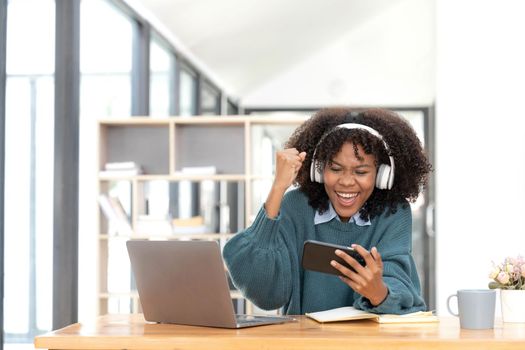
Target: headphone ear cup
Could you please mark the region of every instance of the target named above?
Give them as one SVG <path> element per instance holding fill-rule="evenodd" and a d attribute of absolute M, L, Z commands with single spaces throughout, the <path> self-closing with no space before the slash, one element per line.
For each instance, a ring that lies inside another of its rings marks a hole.
<path fill-rule="evenodd" d="M 383 167 L 382 163 L 378 168 L 377 171 L 376 176 L 376 180 L 375 184 L 376 188 L 381 189 L 382 189 L 382 174 L 384 170 Z"/>
<path fill-rule="evenodd" d="M 388 168 L 388 176 L 387 189 L 392 189 L 394 181 L 394 167 L 392 166 L 386 165 Z"/>
<path fill-rule="evenodd" d="M 324 183 L 324 179 L 323 175 L 322 170 L 317 169 L 317 166 L 315 170 L 316 170 L 317 182 L 320 183 Z"/>
<path fill-rule="evenodd" d="M 376 177 L 376 187 L 379 189 L 391 189 L 391 188 L 393 184 L 393 177 L 391 173 L 391 168 L 390 166 L 385 164 L 381 164 L 378 169 Z"/>
<path fill-rule="evenodd" d="M 310 179 L 312 182 L 316 182 L 315 177 L 315 160 L 312 160 L 310 167 Z"/>
<path fill-rule="evenodd" d="M 312 160 L 310 170 L 310 180 L 313 182 L 323 183 L 323 176 L 321 172 L 317 169 L 317 162 L 314 158 L 314 160 Z"/>

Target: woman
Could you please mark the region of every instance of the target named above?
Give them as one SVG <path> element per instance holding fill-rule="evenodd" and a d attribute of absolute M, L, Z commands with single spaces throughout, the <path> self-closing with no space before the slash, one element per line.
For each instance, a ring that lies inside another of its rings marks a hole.
<path fill-rule="evenodd" d="M 411 255 L 411 211 L 407 201 L 414 201 L 425 184 L 431 167 L 415 133 L 406 121 L 393 112 L 380 109 L 372 109 L 359 113 L 343 108 L 331 108 L 320 111 L 295 130 L 283 151 L 277 152 L 275 178 L 268 197 L 252 225 L 232 238 L 224 248 L 223 255 L 235 286 L 258 307 L 265 309 L 275 309 L 283 307 L 286 314 L 301 314 L 345 306 L 352 306 L 369 312 L 402 314 L 426 309 L 420 294 L 420 285 L 414 261 Z M 342 273 L 342 277 L 305 270 L 301 266 L 302 247 L 307 239 L 353 247 L 365 259 L 366 267 L 362 266 L 350 256 L 339 250 L 335 253 L 354 268 L 355 272 L 333 261 L 332 265 Z M 299 188 L 286 192 L 291 184 L 297 184 Z"/>

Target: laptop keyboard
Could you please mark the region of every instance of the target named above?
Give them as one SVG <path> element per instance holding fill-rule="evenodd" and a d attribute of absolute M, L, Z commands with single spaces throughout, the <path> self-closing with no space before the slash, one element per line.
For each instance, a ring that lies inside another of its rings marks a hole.
<path fill-rule="evenodd" d="M 250 324 L 264 322 L 282 322 L 287 320 L 291 320 L 291 318 L 283 316 L 264 316 L 242 315 L 236 315 L 236 319 L 238 324 Z"/>

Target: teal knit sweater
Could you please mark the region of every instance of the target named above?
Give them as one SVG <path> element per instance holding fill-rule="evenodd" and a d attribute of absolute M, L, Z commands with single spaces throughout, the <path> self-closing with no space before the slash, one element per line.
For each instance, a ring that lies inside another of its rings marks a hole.
<path fill-rule="evenodd" d="M 264 207 L 260 210 L 253 224 L 233 237 L 224 247 L 223 256 L 235 286 L 250 300 L 260 308 L 269 310 L 283 307 L 286 314 L 301 314 L 345 306 L 350 306 L 376 313 L 389 313 L 402 314 L 426 309 L 424 301 L 420 295 L 420 285 L 414 261 L 411 255 L 411 214 L 410 207 L 403 208 L 399 205 L 397 212 L 388 216 L 384 214 L 374 218 L 369 226 L 359 226 L 354 223 L 344 223 L 335 219 L 319 225 L 314 225 L 315 209 L 309 205 L 307 197 L 298 190 L 291 190 L 284 196 L 278 217 L 271 219 L 267 217 Z M 375 245 L 383 258 L 384 266 L 383 278 L 389 290 L 387 298 L 379 305 L 375 307 L 365 298 L 355 292 L 336 276 L 305 270 L 301 267 L 301 261 L 303 245 L 305 240 L 315 240 L 348 246 L 355 242 L 369 250 Z"/>

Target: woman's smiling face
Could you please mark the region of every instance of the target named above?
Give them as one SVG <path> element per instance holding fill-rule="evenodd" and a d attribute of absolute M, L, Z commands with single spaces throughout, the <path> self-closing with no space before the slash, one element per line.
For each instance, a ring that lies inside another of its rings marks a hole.
<path fill-rule="evenodd" d="M 323 171 L 324 187 L 333 206 L 341 221 L 346 222 L 361 208 L 371 195 L 374 189 L 377 170 L 375 156 L 365 153 L 361 145 L 357 145 L 358 155 L 356 156 L 353 143 L 348 142 L 343 144 L 341 150 L 325 166 Z"/>

